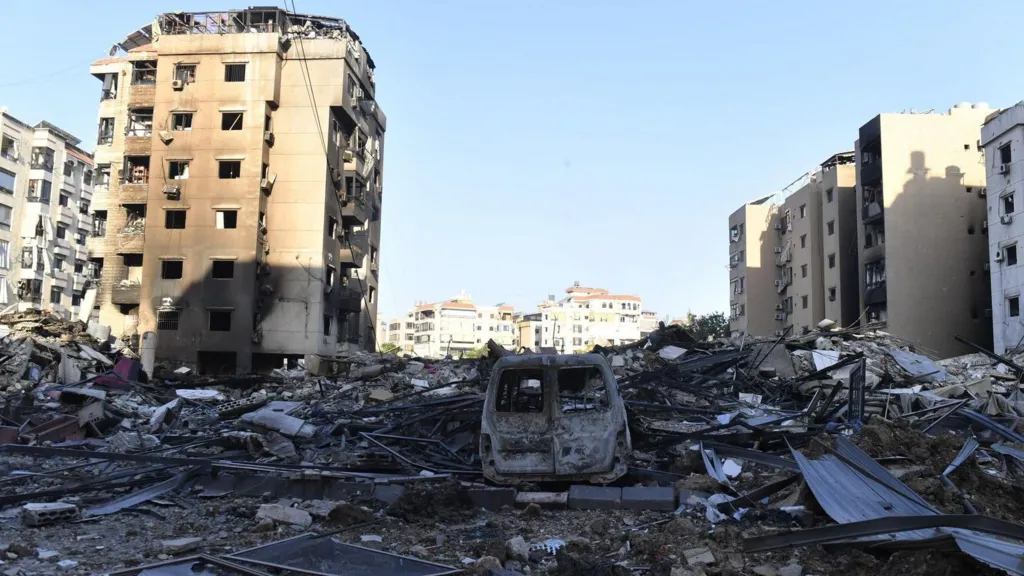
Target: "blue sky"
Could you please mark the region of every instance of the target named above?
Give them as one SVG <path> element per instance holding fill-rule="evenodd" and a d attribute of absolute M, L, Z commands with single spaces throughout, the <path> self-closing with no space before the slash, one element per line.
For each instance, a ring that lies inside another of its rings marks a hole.
<path fill-rule="evenodd" d="M 745 201 L 775 192 L 835 152 L 852 149 L 858 127 L 878 113 L 947 108 L 961 100 L 1007 106 L 1024 98 L 1024 76 L 1014 69 L 1024 38 L 995 23 L 1024 21 L 1024 2 L 996 1 L 978 5 L 948 1 L 838 3 L 801 1 L 719 3 L 646 0 L 631 2 L 596 0 L 379 0 L 356 2 L 296 0 L 297 11 L 347 18 L 377 62 L 378 101 L 387 114 L 383 215 L 381 313 L 400 314 L 416 300 L 440 300 L 465 289 L 483 304 L 505 301 L 530 310 L 549 293 L 559 293 L 574 281 L 643 296 L 645 308 L 674 316 L 728 309 L 727 216 Z M 239 8 L 222 1 L 68 1 L 12 2 L 5 6 L 0 50 L 5 56 L 0 79 L 0 104 L 25 121 L 49 120 L 88 141 L 94 136 L 100 84 L 88 74 L 88 63 L 104 56 L 110 45 L 164 11 Z"/>

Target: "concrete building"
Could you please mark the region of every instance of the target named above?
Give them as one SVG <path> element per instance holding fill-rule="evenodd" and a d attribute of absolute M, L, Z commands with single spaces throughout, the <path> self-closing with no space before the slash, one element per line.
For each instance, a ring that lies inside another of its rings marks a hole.
<path fill-rule="evenodd" d="M 1020 349 L 1024 341 L 1024 323 L 1021 318 L 1021 290 L 1024 280 L 1021 263 L 1024 258 L 1024 218 L 1017 206 L 1024 208 L 1024 101 L 989 116 L 981 131 L 981 143 L 984 153 L 987 180 L 986 191 L 989 267 L 991 274 L 991 312 L 994 350 L 998 353 Z"/>
<path fill-rule="evenodd" d="M 989 257 L 986 218 L 986 162 L 978 135 L 990 109 L 984 104 L 958 104 L 944 114 L 920 113 L 880 114 L 861 127 L 856 145 L 859 266 L 861 302 L 865 322 L 885 322 L 887 331 L 946 358 L 969 350 L 952 338 L 957 334 L 987 347 L 992 341 L 991 324 L 985 313 L 991 306 L 989 278 L 985 270 Z"/>
<path fill-rule="evenodd" d="M 656 312 L 650 311 L 642 311 L 639 321 L 640 338 L 645 338 L 651 333 L 658 329 L 660 320 L 659 319 Z"/>
<path fill-rule="evenodd" d="M 491 339 L 509 350 L 517 349 L 519 338 L 515 331 L 513 306 L 501 304 L 491 306 L 475 304 L 469 295 L 463 292 L 456 297 L 443 302 L 418 304 L 403 317 L 392 319 L 388 326 L 388 341 L 404 351 L 421 357 L 438 358 L 448 355 L 456 357 L 484 345 Z"/>
<path fill-rule="evenodd" d="M 50 310 L 67 317 L 89 321 L 95 299 L 94 272 L 88 260 L 86 241 L 94 229 L 92 206 L 94 177 L 93 156 L 78 147 L 79 139 L 44 120 L 32 126 L 3 111 L 0 115 L 0 307 L 16 306 L 19 311 L 31 308 Z"/>
<path fill-rule="evenodd" d="M 641 338 L 643 310 L 641 298 L 635 295 L 613 294 L 604 289 L 582 287 L 578 282 L 566 289 L 567 296 L 557 301 L 553 295 L 538 305 L 538 313 L 525 315 L 520 319 L 518 330 L 521 346 L 532 350 L 551 349 L 559 353 L 571 353 L 584 350 L 594 345 L 610 346 L 630 343 Z"/>
<path fill-rule="evenodd" d="M 349 348 L 376 349 L 376 318 L 385 117 L 375 101 L 374 62 L 344 20 L 296 14 L 269 7 L 223 12 L 163 14 L 115 46 L 121 53 L 93 64 L 90 72 L 102 82 L 96 155 L 100 182 L 96 210 L 106 232 L 89 242 L 90 257 L 102 270 L 99 294 L 99 319 L 118 335 L 158 334 L 157 358 L 196 364 L 201 372 L 265 370 L 302 356 L 331 357 Z"/>
<path fill-rule="evenodd" d="M 750 203 L 730 215 L 730 332 L 764 336 L 805 333 L 827 317 L 845 326 L 856 322 L 859 296 L 856 287 L 857 268 L 854 154 L 847 152 L 834 155 L 783 189 L 780 202 L 775 203 L 772 195 Z"/>

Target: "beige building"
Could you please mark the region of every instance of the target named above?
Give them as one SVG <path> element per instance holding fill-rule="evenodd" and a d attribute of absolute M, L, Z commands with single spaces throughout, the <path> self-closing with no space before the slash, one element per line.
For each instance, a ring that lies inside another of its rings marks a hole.
<path fill-rule="evenodd" d="M 491 306 L 475 304 L 469 295 L 463 292 L 456 297 L 443 302 L 418 304 L 403 317 L 392 319 L 388 324 L 387 341 L 396 346 L 403 352 L 410 353 L 420 357 L 439 358 L 449 355 L 456 357 L 484 345 L 490 339 L 510 350 L 518 348 L 518 337 L 513 320 L 514 310 L 512 306 L 501 304 Z"/>
<path fill-rule="evenodd" d="M 780 203 L 775 203 L 770 196 L 746 205 L 730 216 L 730 330 L 734 335 L 743 333 L 759 336 L 806 333 L 827 317 L 845 326 L 856 322 L 858 295 L 856 284 L 857 256 L 855 232 L 855 171 L 853 152 L 835 154 L 782 190 Z"/>
<path fill-rule="evenodd" d="M 115 335 L 134 337 L 149 331 L 158 334 L 157 358 L 197 364 L 201 372 L 261 370 L 278 366 L 283 360 L 312 356 L 331 357 L 350 347 L 375 348 L 384 116 L 375 101 L 374 62 L 344 20 L 301 15 L 270 7 L 225 12 L 164 14 L 117 45 L 121 54 L 92 64 L 91 73 L 103 82 L 96 154 L 100 184 L 95 208 L 106 224 L 105 234 L 89 241 L 89 255 L 102 269 L 98 301 L 100 322 L 111 326 Z"/>
<path fill-rule="evenodd" d="M 988 256 L 986 201 L 983 192 L 986 186 L 986 164 L 979 138 L 983 122 L 992 111 L 984 104 L 958 104 L 945 113 L 880 114 L 861 127 L 857 144 L 857 207 L 861 305 L 867 322 L 885 322 L 889 332 L 945 357 L 969 351 L 952 338 L 956 334 L 987 347 L 992 343 L 991 321 L 986 315 L 991 299 L 987 266 Z"/>
<path fill-rule="evenodd" d="M 536 352 L 542 349 L 550 349 L 565 354 L 583 351 L 594 345 L 613 346 L 630 343 L 640 339 L 643 331 L 650 323 L 643 317 L 657 314 L 643 311 L 641 298 L 635 295 L 613 294 L 604 289 L 583 287 L 578 282 L 565 290 L 567 296 L 557 301 L 553 295 L 538 305 L 537 313 L 522 316 L 519 321 L 518 332 L 521 346 Z"/>
<path fill-rule="evenodd" d="M 86 243 L 94 228 L 92 209 L 94 175 L 92 155 L 78 147 L 80 140 L 46 121 L 30 125 L 3 111 L 0 115 L 0 306 L 21 310 L 32 308 L 50 310 L 68 318 L 89 320 L 95 298 L 94 271 L 89 262 Z"/>

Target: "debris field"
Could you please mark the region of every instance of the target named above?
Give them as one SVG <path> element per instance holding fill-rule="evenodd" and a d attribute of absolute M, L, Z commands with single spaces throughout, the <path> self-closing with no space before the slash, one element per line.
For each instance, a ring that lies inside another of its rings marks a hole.
<path fill-rule="evenodd" d="M 243 376 L 205 377 L 183 366 L 160 366 L 148 375 L 129 348 L 96 340 L 83 326 L 41 313 L 0 316 L 0 575 L 9 576 L 56 574 L 168 575 L 288 574 L 351 575 L 518 574 L 597 575 L 778 575 L 1024 574 L 1024 394 L 1021 390 L 1024 356 L 1002 357 L 968 343 L 977 353 L 939 361 L 877 329 L 842 330 L 825 320 L 816 331 L 798 337 L 697 342 L 678 326 L 668 326 L 631 345 L 593 350 L 610 369 L 626 412 L 631 447 L 625 474 L 607 484 L 555 479 L 566 455 L 556 449 L 542 475 L 502 476 L 503 486 L 485 479 L 480 422 L 489 409 L 488 384 L 511 354 L 491 342 L 489 358 L 433 360 L 364 353 L 338 359 L 331 376 L 296 368 Z M 524 432 L 509 450 L 536 450 L 536 438 Z M 549 419 L 557 445 L 560 422 L 576 416 L 574 407 Z"/>

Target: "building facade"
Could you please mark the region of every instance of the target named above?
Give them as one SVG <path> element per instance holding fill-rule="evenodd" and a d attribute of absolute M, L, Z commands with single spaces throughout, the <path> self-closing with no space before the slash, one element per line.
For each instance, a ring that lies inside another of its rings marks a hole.
<path fill-rule="evenodd" d="M 986 199 L 986 165 L 979 134 L 986 117 L 992 112 L 985 104 L 958 104 L 944 114 L 922 113 L 881 114 L 860 127 L 856 148 L 860 303 L 865 322 L 885 322 L 886 330 L 943 358 L 970 351 L 953 339 L 956 334 L 987 347 L 992 343 L 991 322 L 985 313 L 991 306 L 989 276 L 986 272 L 989 250 Z"/>
<path fill-rule="evenodd" d="M 95 299 L 95 270 L 88 261 L 87 239 L 94 231 L 93 210 L 94 161 L 91 155 L 78 147 L 80 140 L 48 122 L 30 125 L 5 112 L 0 115 L 0 308 L 23 310 L 32 308 L 49 310 L 70 319 L 90 320 Z"/>
<path fill-rule="evenodd" d="M 768 335 L 778 329 L 775 308 L 777 301 L 775 281 L 775 248 L 777 232 L 773 230 L 777 207 L 771 202 L 772 196 L 767 196 L 744 205 L 729 216 L 729 254 L 730 332 L 734 334 Z"/>
<path fill-rule="evenodd" d="M 606 289 L 582 287 L 578 282 L 565 290 L 567 296 L 557 300 L 553 295 L 538 305 L 537 314 L 524 315 L 520 320 L 518 332 L 521 346 L 537 352 L 543 349 L 563 354 L 583 351 L 595 345 L 612 346 L 631 343 L 641 338 L 642 329 L 649 324 L 643 317 L 655 313 L 643 311 L 641 298 L 635 295 L 613 294 Z"/>
<path fill-rule="evenodd" d="M 418 304 L 403 317 L 392 319 L 388 324 L 388 341 L 398 347 L 403 352 L 426 358 L 458 357 L 485 344 L 490 339 L 512 351 L 518 347 L 519 339 L 515 330 L 513 306 L 501 304 L 491 306 L 475 304 L 469 295 L 463 292 L 459 296 L 443 302 Z"/>
<path fill-rule="evenodd" d="M 295 14 L 273 7 L 224 12 L 164 14 L 117 45 L 121 54 L 93 63 L 90 72 L 102 82 L 96 154 L 101 193 L 96 206 L 104 231 L 89 243 L 89 255 L 102 271 L 98 297 L 99 319 L 119 336 L 136 337 L 146 332 L 157 333 L 157 358 L 196 364 L 201 372 L 263 370 L 279 366 L 283 360 L 306 356 L 332 357 L 350 348 L 376 349 L 377 301 L 385 117 L 375 101 L 374 62 L 344 20 Z"/>
<path fill-rule="evenodd" d="M 1021 319 L 1021 289 L 1024 284 L 1024 274 L 1021 269 L 1024 256 L 1024 215 L 1016 208 L 1019 203 L 1024 209 L 1024 101 L 990 116 L 981 129 L 981 143 L 984 153 L 987 182 L 985 195 L 988 227 L 988 248 L 991 285 L 991 309 L 994 352 L 999 354 L 1020 349 L 1024 340 L 1024 323 Z"/>

